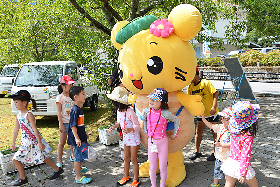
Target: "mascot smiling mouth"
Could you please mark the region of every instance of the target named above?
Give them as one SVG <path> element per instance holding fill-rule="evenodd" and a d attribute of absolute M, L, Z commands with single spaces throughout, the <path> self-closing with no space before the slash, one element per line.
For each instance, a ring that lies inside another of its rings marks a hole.
<path fill-rule="evenodd" d="M 141 79 L 139 80 L 132 80 L 133 85 L 137 88 L 141 90 L 143 89 L 143 85 Z"/>

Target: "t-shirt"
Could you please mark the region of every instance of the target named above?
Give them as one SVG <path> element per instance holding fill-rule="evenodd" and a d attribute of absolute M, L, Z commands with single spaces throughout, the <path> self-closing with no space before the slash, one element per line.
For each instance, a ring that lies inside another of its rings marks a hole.
<path fill-rule="evenodd" d="M 217 91 L 209 80 L 203 79 L 201 79 L 199 83 L 195 85 L 193 84 L 195 83 L 191 83 L 188 89 L 188 94 L 193 95 L 200 95 L 202 98 L 202 102 L 204 105 L 205 109 L 204 113 L 206 117 L 209 116 L 211 116 L 210 111 L 213 105 L 213 94 Z M 216 107 L 216 114 L 219 112 L 218 107 Z"/>
<path fill-rule="evenodd" d="M 77 146 L 76 144 L 74 135 L 71 128 L 75 126 L 77 127 L 77 133 L 82 143 L 83 142 L 87 142 L 87 135 L 85 131 L 84 120 L 84 114 L 82 109 L 76 105 L 74 104 L 73 108 L 71 109 L 70 116 L 69 125 L 68 134 L 68 138 L 67 143 L 68 145 Z"/>
<path fill-rule="evenodd" d="M 72 99 L 69 97 L 64 96 L 66 95 L 60 94 L 56 97 L 56 102 L 61 104 L 62 106 L 62 119 L 63 123 L 69 123 L 70 115 L 71 108 L 73 107 L 74 103 Z"/>
<path fill-rule="evenodd" d="M 223 124 L 213 124 L 212 127 L 214 132 L 217 133 L 217 139 L 219 139 L 221 143 L 226 144 L 230 143 L 230 133 L 228 129 L 225 129 Z M 218 147 L 216 145 L 215 150 L 215 158 L 223 162 L 227 159 L 230 153 L 230 148 L 226 148 Z"/>

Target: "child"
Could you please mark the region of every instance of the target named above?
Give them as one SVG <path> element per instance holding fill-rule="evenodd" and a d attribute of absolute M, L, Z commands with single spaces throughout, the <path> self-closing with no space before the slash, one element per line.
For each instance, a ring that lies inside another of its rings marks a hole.
<path fill-rule="evenodd" d="M 177 135 L 179 127 L 180 122 L 178 118 L 170 112 L 168 110 L 168 95 L 167 91 L 162 88 L 157 88 L 148 96 L 150 99 L 149 104 L 149 108 L 143 109 L 143 128 L 145 133 L 145 137 L 148 138 L 148 156 L 150 168 L 150 178 L 152 187 L 156 187 L 156 179 L 157 163 L 157 159 L 159 159 L 159 165 L 161 180 L 160 186 L 163 187 L 165 186 L 167 175 L 167 168 L 168 146 L 168 138 L 166 134 L 167 123 L 169 120 L 174 122 L 174 134 L 170 137 L 173 141 Z"/>
<path fill-rule="evenodd" d="M 129 185 L 132 187 L 136 187 L 140 184 L 139 173 L 139 166 L 137 158 L 137 154 L 139 149 L 140 139 L 140 127 L 137 116 L 133 110 L 128 103 L 128 92 L 125 88 L 118 86 L 113 90 L 111 94 L 107 94 L 108 98 L 112 99 L 114 105 L 117 110 L 117 123 L 109 128 L 109 133 L 113 129 L 119 126 L 121 127 L 123 135 L 124 151 L 124 172 L 125 174 L 122 179 L 117 182 L 117 186 L 124 185 L 129 180 L 130 158 L 133 165 L 133 169 L 134 177 L 133 182 Z"/>
<path fill-rule="evenodd" d="M 60 138 L 57 150 L 57 156 L 58 160 L 56 165 L 59 167 L 62 167 L 62 158 L 64 145 L 65 145 L 68 133 L 69 122 L 70 116 L 70 111 L 74 103 L 72 99 L 69 96 L 69 89 L 74 85 L 72 84 L 76 82 L 68 75 L 64 75 L 59 79 L 60 83 L 59 87 L 58 85 L 58 90 L 60 94 L 56 97 L 56 101 L 57 113 L 59 124 Z M 73 148 L 71 145 L 70 148 L 71 152 L 70 161 L 74 161 L 74 157 Z"/>
<path fill-rule="evenodd" d="M 14 186 L 20 186 L 28 182 L 28 180 L 25 174 L 24 168 L 22 162 L 32 163 L 36 164 L 40 164 L 44 162 L 53 168 L 54 172 L 53 174 L 49 176 L 49 179 L 54 179 L 64 172 L 62 168 L 58 167 L 51 159 L 47 157 L 47 153 L 45 148 L 49 146 L 41 136 L 36 126 L 35 118 L 32 112 L 28 111 L 27 107 L 30 100 L 32 101 L 33 108 L 37 110 L 35 100 L 31 98 L 31 96 L 29 92 L 25 90 L 21 90 L 12 95 L 8 96 L 13 99 L 16 108 L 20 111 L 17 116 L 16 125 L 15 123 L 13 142 L 12 146 L 12 150 L 15 152 L 16 148 L 15 144 L 19 130 L 21 128 L 21 145 L 18 150 L 14 155 L 13 159 L 12 159 L 20 175 L 19 179 L 10 183 Z"/>
<path fill-rule="evenodd" d="M 188 89 L 188 94 L 193 95 L 200 95 L 202 98 L 202 102 L 205 107 L 205 114 L 207 121 L 211 122 L 213 124 L 218 124 L 219 116 L 216 114 L 219 112 L 217 106 L 218 94 L 216 90 L 211 83 L 211 82 L 205 79 L 200 79 L 199 74 L 198 68 L 196 66 L 196 72 L 195 76 L 190 85 Z M 201 157 L 202 155 L 199 151 L 201 140 L 202 142 L 202 136 L 205 126 L 200 116 L 198 116 L 197 119 L 197 123 L 195 139 L 195 152 L 191 155 L 188 157 L 192 160 L 194 160 L 197 158 Z M 213 152 L 207 159 L 207 161 L 215 161 L 215 157 Z M 215 140 L 217 135 L 212 131 L 214 141 Z"/>
<path fill-rule="evenodd" d="M 76 175 L 75 179 L 77 184 L 85 184 L 89 183 L 93 179 L 89 178 L 84 177 L 86 176 L 81 177 L 81 172 L 86 172 L 88 168 L 84 167 L 81 167 L 82 163 L 83 163 L 84 159 L 82 155 L 82 150 L 89 145 L 87 141 L 89 135 L 85 131 L 83 110 L 81 108 L 82 104 L 85 102 L 86 98 L 84 88 L 80 86 L 74 86 L 70 88 L 69 93 L 69 97 L 74 101 L 74 105 L 71 110 L 70 115 L 68 134 L 68 138 L 67 142 L 69 146 L 70 145 L 73 146 L 73 150 L 75 158 L 74 165 L 74 171 L 71 173 L 76 174 Z"/>
<path fill-rule="evenodd" d="M 230 150 L 230 134 L 228 129 L 230 116 L 231 118 L 232 116 L 232 109 L 233 108 L 229 107 L 223 110 L 223 111 L 218 113 L 222 118 L 222 123 L 224 123 L 219 125 L 217 124 L 213 124 L 211 123 L 206 120 L 204 114 L 201 116 L 203 121 L 207 127 L 214 130 L 215 134 L 216 132 L 218 137 L 215 143 L 215 159 L 216 157 L 214 172 L 214 183 L 210 185 L 212 186 L 210 187 L 219 187 L 219 180 L 222 179 L 223 175 L 224 175 L 222 169 L 221 171 L 221 166 L 224 161 L 228 158 Z"/>
<path fill-rule="evenodd" d="M 234 187 L 237 178 L 241 184 L 246 183 L 251 187 L 257 187 L 258 183 L 256 179 L 255 174 L 250 162 L 253 140 L 256 134 L 257 128 L 257 121 L 260 108 L 258 104 L 252 104 L 248 101 L 240 101 L 232 106 L 232 117 L 230 118 L 229 129 L 231 136 L 230 155 L 223 164 L 221 168 L 226 175 L 226 182 L 225 187 Z"/>

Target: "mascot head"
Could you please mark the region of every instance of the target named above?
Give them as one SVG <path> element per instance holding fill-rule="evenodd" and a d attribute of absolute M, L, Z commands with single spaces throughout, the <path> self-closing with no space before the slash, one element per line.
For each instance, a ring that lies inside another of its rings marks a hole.
<path fill-rule="evenodd" d="M 148 94 L 155 88 L 164 88 L 169 92 L 178 91 L 190 84 L 194 76 L 196 67 L 196 54 L 189 40 L 196 36 L 202 26 L 202 18 L 200 13 L 194 6 L 187 4 L 183 4 L 174 8 L 167 19 L 158 20 L 155 16 L 150 15 L 136 19 L 130 22 L 126 21 L 117 22 L 112 31 L 111 38 L 114 46 L 119 50 L 119 71 L 122 82 L 130 91 L 140 94 Z"/>

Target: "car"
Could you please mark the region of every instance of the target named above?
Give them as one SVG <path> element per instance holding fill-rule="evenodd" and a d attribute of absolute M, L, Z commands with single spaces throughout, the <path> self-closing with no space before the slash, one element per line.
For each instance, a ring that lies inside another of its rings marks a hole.
<path fill-rule="evenodd" d="M 275 48 L 251 48 L 254 50 L 258 50 L 265 54 L 274 49 Z"/>
<path fill-rule="evenodd" d="M 224 58 L 230 57 L 226 54 L 220 54 L 218 55 L 217 56 L 217 57 Z"/>
<path fill-rule="evenodd" d="M 229 57 L 233 55 L 241 54 L 246 52 L 246 50 L 235 50 L 228 53 L 228 55 Z"/>

